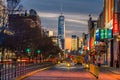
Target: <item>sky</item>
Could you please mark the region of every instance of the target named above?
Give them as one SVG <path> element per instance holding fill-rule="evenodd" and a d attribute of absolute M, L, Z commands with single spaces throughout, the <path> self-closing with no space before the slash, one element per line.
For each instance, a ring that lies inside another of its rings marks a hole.
<path fill-rule="evenodd" d="M 35 9 L 38 13 L 39 17 L 40 16 L 42 24 L 42 26 L 46 29 L 54 31 L 55 35 L 57 35 L 58 21 L 58 16 L 60 15 L 61 11 L 61 6 L 62 4 L 63 13 L 65 17 L 66 32 L 66 36 L 69 37 L 71 37 L 72 34 L 76 34 L 76 35 L 81 37 L 81 34 L 84 32 L 88 33 L 87 32 L 87 22 L 89 18 L 88 15 L 91 14 L 93 18 L 94 19 L 98 18 L 98 16 L 102 10 L 103 1 L 101 0 L 22 0 L 22 3 L 20 4 L 23 4 L 24 8 L 29 10 L 30 9 Z"/>
<path fill-rule="evenodd" d="M 58 27 L 58 18 L 61 12 L 61 4 L 62 6 L 62 11 L 65 17 L 65 29 L 66 27 L 65 31 L 66 35 L 67 38 L 71 38 L 71 35 L 76 35 L 80 37 L 81 37 L 83 32 L 87 33 L 88 26 L 87 26 L 88 24 L 89 14 L 91 14 L 93 18 L 93 19 L 97 19 L 99 15 L 103 8 L 103 0 L 20 0 L 22 1 L 21 4 L 23 4 L 24 8 L 25 9 L 29 10 L 31 9 L 35 9 L 40 17 L 41 19 L 42 24 L 42 28 L 49 30 L 55 31 L 54 32 L 54 34 L 57 35 Z"/>

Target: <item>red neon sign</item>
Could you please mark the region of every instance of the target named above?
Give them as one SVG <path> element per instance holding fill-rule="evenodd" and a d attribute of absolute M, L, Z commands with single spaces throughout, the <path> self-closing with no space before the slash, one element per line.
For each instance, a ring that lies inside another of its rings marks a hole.
<path fill-rule="evenodd" d="M 118 20 L 118 16 L 119 14 L 118 13 L 114 13 L 113 16 L 113 34 L 115 34 L 119 33 L 119 26 L 118 28 L 119 25 Z"/>

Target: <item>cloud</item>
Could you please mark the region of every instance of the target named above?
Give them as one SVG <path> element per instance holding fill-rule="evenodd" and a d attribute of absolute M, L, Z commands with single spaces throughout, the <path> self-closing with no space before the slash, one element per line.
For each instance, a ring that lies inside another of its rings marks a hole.
<path fill-rule="evenodd" d="M 81 37 L 83 32 L 87 33 L 87 30 L 66 30 L 66 32 L 65 32 L 67 37 L 71 37 L 71 35 L 76 35 L 80 37 Z"/>
<path fill-rule="evenodd" d="M 38 15 L 41 17 L 46 18 L 50 19 L 48 18 L 53 18 L 53 19 L 58 17 L 58 14 L 54 13 L 46 12 L 38 12 Z"/>
<path fill-rule="evenodd" d="M 72 22 L 73 23 L 77 23 L 87 25 L 87 22 L 86 21 L 82 21 L 75 19 L 65 19 L 65 21 Z"/>
<path fill-rule="evenodd" d="M 88 17 L 89 19 L 88 15 L 78 14 L 70 13 L 66 13 L 64 14 L 65 18 L 65 21 L 68 22 L 77 23 L 87 25 Z M 44 12 L 38 12 L 38 14 L 41 18 L 45 18 L 49 20 L 58 20 L 58 15 L 59 17 L 60 13 L 56 13 Z M 93 16 L 94 19 L 98 18 L 96 17 L 98 16 Z"/>
<path fill-rule="evenodd" d="M 31 9 L 35 9 L 38 13 L 39 17 L 40 16 L 43 28 L 45 28 L 45 29 L 54 31 L 54 32 L 57 36 L 58 24 L 58 17 L 60 14 L 61 10 L 60 9 L 62 3 L 63 7 L 63 12 L 65 17 L 66 31 L 66 37 L 68 37 L 67 40 L 68 38 L 66 45 L 70 50 L 71 46 L 71 43 L 70 38 L 71 40 L 71 35 L 75 34 L 76 35 L 80 37 L 81 37 L 81 36 L 83 32 L 87 33 L 87 22 L 89 18 L 88 15 L 91 14 L 92 14 L 93 19 L 95 19 L 96 20 L 101 11 L 103 7 L 103 0 L 21 0 L 23 5 L 27 10 Z"/>
<path fill-rule="evenodd" d="M 82 13 L 85 14 L 83 13 L 99 14 L 101 9 L 103 8 L 101 7 L 103 2 L 102 0 L 22 0 L 23 5 L 28 9 L 33 8 L 37 10 L 38 11 L 45 11 L 56 12 L 60 12 L 60 7 L 62 3 L 63 5 L 63 11 L 66 12 Z"/>
<path fill-rule="evenodd" d="M 72 34 L 77 34 L 75 35 L 82 36 L 80 35 L 84 32 L 87 32 L 87 28 L 88 30 L 87 25 L 88 23 L 87 22 L 89 17 L 87 16 L 89 15 L 81 14 L 76 14 L 70 13 L 66 13 L 64 14 L 65 18 L 65 22 L 66 34 L 67 37 L 71 37 Z M 43 27 L 47 29 L 47 30 L 51 30 L 54 31 L 54 32 L 57 36 L 58 26 L 58 17 L 61 15 L 59 13 L 55 13 L 45 12 L 38 12 L 39 17 L 40 16 L 42 23 Z"/>
<path fill-rule="evenodd" d="M 36 10 L 41 19 L 42 25 L 44 27 L 48 30 L 53 30 L 56 35 L 57 35 L 58 25 L 58 18 L 60 14 L 61 10 L 60 9 L 61 4 L 63 4 L 63 11 L 65 18 L 66 30 L 66 34 L 68 37 L 72 35 L 72 34 L 76 34 L 80 36 L 81 36 L 82 32 L 87 32 L 87 27 L 88 23 L 87 23 L 89 18 L 88 15 L 91 14 L 92 14 L 93 19 L 95 19 L 96 20 L 103 7 L 102 4 L 103 6 L 103 1 L 101 0 L 22 0 L 22 2 L 23 6 L 27 9 L 31 9 L 31 8 Z"/>

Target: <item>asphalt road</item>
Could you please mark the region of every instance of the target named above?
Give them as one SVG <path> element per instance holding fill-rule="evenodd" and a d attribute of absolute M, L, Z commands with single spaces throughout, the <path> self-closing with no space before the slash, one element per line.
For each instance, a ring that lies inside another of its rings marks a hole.
<path fill-rule="evenodd" d="M 65 67 L 67 66 L 63 63 L 61 64 L 60 64 L 48 69 L 37 72 L 39 73 L 34 74 L 31 76 L 24 79 L 22 80 L 120 80 L 120 75 L 114 74 L 104 69 L 101 69 L 99 75 L 99 79 L 96 79 L 91 73 L 90 74 L 88 70 L 86 70 L 81 66 L 77 66 Z"/>
<path fill-rule="evenodd" d="M 25 79 L 23 80 L 95 80 L 95 77 L 87 71 L 85 69 L 84 70 L 82 66 L 76 66 L 66 67 L 66 65 L 64 64 L 59 64 L 61 65 L 57 65 L 51 68 L 37 73 L 32 76 Z"/>

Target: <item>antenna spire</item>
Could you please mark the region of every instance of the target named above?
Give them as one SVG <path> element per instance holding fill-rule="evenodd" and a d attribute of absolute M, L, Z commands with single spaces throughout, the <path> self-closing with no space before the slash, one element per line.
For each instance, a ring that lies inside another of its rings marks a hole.
<path fill-rule="evenodd" d="M 63 4 L 61 4 L 61 16 L 63 13 Z"/>

